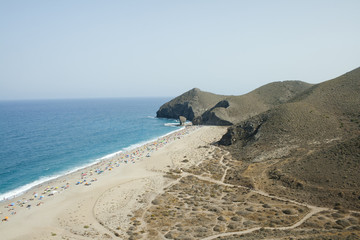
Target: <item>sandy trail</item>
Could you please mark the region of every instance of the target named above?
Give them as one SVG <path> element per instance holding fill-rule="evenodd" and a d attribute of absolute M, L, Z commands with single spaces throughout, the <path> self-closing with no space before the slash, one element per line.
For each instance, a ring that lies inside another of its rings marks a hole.
<path fill-rule="evenodd" d="M 264 227 L 264 229 L 275 230 L 286 230 L 293 229 L 301 225 L 308 219 L 314 215 L 322 211 L 329 210 L 329 208 L 319 207 L 311 205 L 305 203 L 301 203 L 294 200 L 288 199 L 281 197 L 271 195 L 263 191 L 259 190 L 252 189 L 244 186 L 224 183 L 227 167 L 221 181 L 218 181 L 210 178 L 192 174 L 186 173 L 181 177 L 190 176 L 196 177 L 199 179 L 210 182 L 225 186 L 245 188 L 251 192 L 256 193 L 263 196 L 276 199 L 281 201 L 288 202 L 298 205 L 304 206 L 310 209 L 309 213 L 308 213 L 301 219 L 297 222 L 290 226 L 280 227 Z M 203 238 L 203 240 L 209 240 L 214 239 L 219 237 L 223 237 L 235 235 L 242 235 L 250 233 L 261 229 L 261 227 L 256 227 L 254 228 L 248 229 L 240 231 L 223 233 Z M 230 154 L 227 152 L 219 161 L 221 165 L 226 166 L 223 162 L 224 156 Z"/>
<path fill-rule="evenodd" d="M 275 230 L 286 230 L 293 229 L 299 226 L 312 216 L 322 211 L 327 210 L 327 208 L 323 208 L 317 207 L 312 206 L 311 211 L 301 219 L 301 220 L 290 226 L 282 227 L 265 227 L 262 229 Z M 219 237 L 223 237 L 235 235 L 242 235 L 250 233 L 261 229 L 261 227 L 254 227 L 256 228 L 247 229 L 242 231 L 232 232 L 223 233 L 207 237 L 202 239 L 203 240 L 210 240 L 215 239 Z"/>

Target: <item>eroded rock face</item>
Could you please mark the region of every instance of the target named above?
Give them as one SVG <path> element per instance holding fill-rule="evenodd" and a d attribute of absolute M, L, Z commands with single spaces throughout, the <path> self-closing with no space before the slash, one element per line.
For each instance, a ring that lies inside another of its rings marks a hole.
<path fill-rule="evenodd" d="M 239 96 L 227 96 L 214 94 L 195 88 L 177 97 L 161 106 L 157 113 L 157 117 L 178 119 L 180 116 L 184 116 L 194 124 L 197 125 L 215 125 L 224 126 L 235 125 L 249 118 L 264 112 L 274 107 L 284 103 L 290 100 L 298 94 L 310 88 L 313 85 L 298 81 L 285 81 L 283 82 L 276 82 L 265 85 L 247 94 Z"/>
<path fill-rule="evenodd" d="M 178 119 L 180 115 L 186 117 L 188 120 L 193 121 L 193 119 L 200 117 L 203 113 L 212 107 L 223 98 L 223 96 L 210 93 L 202 91 L 199 89 L 195 88 L 181 95 L 162 105 L 157 112 L 157 117 L 162 118 L 167 118 Z"/>
<path fill-rule="evenodd" d="M 267 119 L 268 116 L 266 114 L 262 114 L 262 115 L 254 117 L 236 126 L 230 127 L 225 135 L 220 139 L 219 144 L 222 145 L 227 146 L 231 145 L 236 142 L 240 141 L 244 147 L 249 141 L 252 141 L 257 139 L 257 135 L 262 125 Z"/>
<path fill-rule="evenodd" d="M 190 107 L 188 102 L 183 102 L 185 103 L 178 103 L 171 106 L 165 106 L 163 105 L 157 112 L 157 117 L 164 118 L 169 118 L 176 119 L 180 117 L 178 116 L 183 116 L 190 120 L 192 120 L 194 117 L 194 112 L 191 106 Z"/>
<path fill-rule="evenodd" d="M 200 125 L 201 124 L 206 125 L 227 126 L 233 125 L 233 123 L 227 119 L 224 115 L 227 115 L 226 110 L 230 105 L 229 101 L 225 100 L 223 100 L 219 102 L 213 107 L 207 111 L 206 111 L 198 118 L 193 120 L 193 123 L 196 124 Z M 221 112 L 222 114 L 223 112 L 222 116 L 219 116 Z"/>

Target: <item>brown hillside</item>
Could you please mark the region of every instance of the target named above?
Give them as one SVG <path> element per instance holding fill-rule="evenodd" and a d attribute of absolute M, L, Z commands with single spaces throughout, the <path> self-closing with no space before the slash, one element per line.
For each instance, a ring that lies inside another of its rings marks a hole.
<path fill-rule="evenodd" d="M 288 101 L 300 93 L 310 88 L 313 85 L 299 81 L 285 81 L 283 82 L 274 82 L 261 87 L 247 94 L 239 96 L 228 96 L 218 95 L 202 91 L 196 88 L 189 91 L 161 106 L 157 113 L 157 117 L 169 118 L 173 118 L 177 119 L 181 115 L 186 117 L 195 124 L 218 125 L 232 125 L 263 112 L 273 107 Z"/>
<path fill-rule="evenodd" d="M 298 81 L 286 81 L 282 82 L 274 82 L 263 86 L 247 94 L 240 96 L 231 96 L 226 98 L 227 101 L 229 101 L 230 105 L 227 110 L 227 116 L 222 115 L 215 109 L 212 111 L 217 115 L 221 116 L 225 120 L 229 121 L 233 124 L 236 124 L 242 121 L 258 114 L 266 111 L 278 105 L 286 102 L 290 100 L 297 95 L 310 88 L 312 85 L 304 82 Z M 210 123 L 204 122 L 206 124 Z"/>
<path fill-rule="evenodd" d="M 219 143 L 226 146 L 234 156 L 244 164 L 235 175 L 247 176 L 247 181 L 267 191 L 288 196 L 306 201 L 310 200 L 314 204 L 331 206 L 336 203 L 351 208 L 360 209 L 360 191 L 358 183 L 360 179 L 358 172 L 360 165 L 359 139 L 360 133 L 360 68 L 332 80 L 316 85 L 294 98 L 291 102 L 280 105 L 266 112 L 251 118 L 229 129 Z M 254 171 L 254 166 L 262 170 Z M 231 180 L 234 176 L 229 175 Z"/>

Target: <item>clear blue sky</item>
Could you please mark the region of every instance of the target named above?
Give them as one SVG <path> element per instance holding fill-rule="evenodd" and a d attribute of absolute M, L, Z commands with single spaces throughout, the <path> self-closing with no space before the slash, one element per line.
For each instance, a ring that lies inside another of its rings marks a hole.
<path fill-rule="evenodd" d="M 338 0 L 258 1 L 224 0 L 139 1 L 135 0 L 121 1 L 64 0 L 60 1 L 41 0 L 0 0 L 0 99 L 79 98 L 156 96 L 176 96 L 194 87 L 220 94 L 241 95 L 269 82 L 287 80 L 300 80 L 312 83 L 328 80 L 360 66 L 360 0 Z"/>

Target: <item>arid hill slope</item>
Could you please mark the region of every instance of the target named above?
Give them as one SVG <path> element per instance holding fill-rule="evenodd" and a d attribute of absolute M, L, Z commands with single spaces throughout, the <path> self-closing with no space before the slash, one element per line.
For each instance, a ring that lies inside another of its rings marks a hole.
<path fill-rule="evenodd" d="M 188 138 L 184 147 L 178 145 L 171 154 L 165 155 L 174 163 L 178 162 L 177 168 L 169 169 L 165 176 L 171 182 L 155 197 L 141 203 L 148 202 L 148 207 L 142 207 L 128 216 L 133 223 L 126 231 L 130 239 L 251 239 L 360 239 L 360 70 L 356 70 L 332 80 L 298 91 L 304 87 L 302 83 L 298 87 L 292 82 L 270 84 L 243 96 L 223 96 L 210 104 L 201 101 L 205 99 L 200 90 L 191 90 L 192 94 L 186 93 L 171 103 L 180 108 L 186 104 L 187 113 L 191 113 L 194 109 L 209 109 L 200 115 L 198 110 L 193 116 L 193 122 L 198 121 L 220 125 L 238 121 L 239 123 L 228 128 L 227 133 L 220 138 L 227 128 L 219 127 L 212 127 L 193 138 Z M 189 95 L 195 95 L 201 105 L 197 107 L 194 100 L 189 105 Z M 164 109 L 170 112 L 173 108 L 165 105 Z M 214 97 L 207 93 L 206 97 Z"/>
<path fill-rule="evenodd" d="M 219 142 L 232 152 L 232 156 L 243 163 L 241 169 L 235 169 L 227 176 L 230 181 L 244 181 L 266 191 L 310 202 L 318 205 L 331 206 L 335 204 L 354 209 L 360 210 L 360 176 L 358 172 L 360 166 L 360 67 L 337 78 L 313 86 L 287 103 L 282 104 L 268 111 L 248 119 L 235 126 L 230 128 Z"/>
<path fill-rule="evenodd" d="M 157 117 L 172 118 L 177 118 L 182 115 L 186 117 L 195 124 L 212 125 L 232 125 L 263 112 L 273 107 L 288 101 L 298 94 L 310 88 L 313 85 L 299 81 L 285 81 L 283 82 L 276 82 L 265 85 L 247 94 L 239 96 L 228 96 L 218 95 L 202 91 L 195 88 L 183 94 L 160 107 L 159 111 L 157 113 Z"/>

